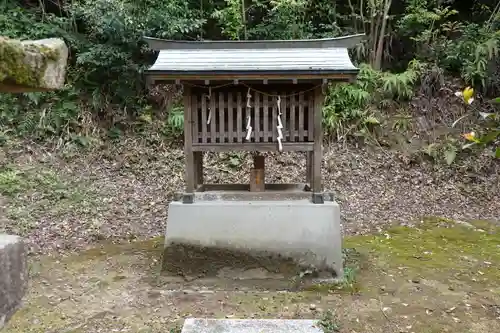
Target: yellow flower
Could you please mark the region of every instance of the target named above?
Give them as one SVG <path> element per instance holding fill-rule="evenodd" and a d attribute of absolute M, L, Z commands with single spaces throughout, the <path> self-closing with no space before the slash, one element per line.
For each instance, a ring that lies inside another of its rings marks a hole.
<path fill-rule="evenodd" d="M 467 140 L 473 142 L 479 143 L 480 141 L 480 140 L 476 138 L 475 133 L 476 132 L 471 132 L 463 134 L 463 137 Z"/>
<path fill-rule="evenodd" d="M 465 103 L 470 105 L 474 100 L 474 96 L 473 98 L 474 93 L 474 89 L 470 87 L 466 87 L 463 91 L 454 92 L 457 97 L 463 97 Z"/>

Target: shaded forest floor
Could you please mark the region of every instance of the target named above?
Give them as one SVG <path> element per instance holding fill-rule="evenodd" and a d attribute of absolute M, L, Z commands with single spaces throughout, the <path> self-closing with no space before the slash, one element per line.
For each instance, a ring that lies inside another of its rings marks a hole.
<path fill-rule="evenodd" d="M 319 318 L 330 308 L 346 332 L 500 332 L 500 241 L 496 224 L 500 212 L 498 162 L 482 163 L 468 161 L 449 167 L 425 161 L 414 162 L 397 152 L 342 146 L 326 147 L 324 162 L 325 188 L 334 191 L 341 205 L 346 246 L 362 253 L 354 261 L 350 285 L 310 287 L 300 291 L 290 287 L 290 277 L 268 272 L 263 268 L 244 270 L 228 267 L 216 276 L 208 276 L 189 282 L 176 277 L 160 274 L 162 234 L 165 227 L 168 200 L 183 186 L 183 157 L 181 149 L 138 139 L 129 139 L 117 144 L 108 144 L 82 154 L 81 150 L 50 151 L 43 147 L 23 143 L 6 146 L 0 155 L 1 231 L 25 236 L 31 252 L 31 282 L 25 305 L 6 328 L 6 332 L 165 332 L 165 328 L 175 329 L 186 316 L 293 318 Z M 206 178 L 210 183 L 247 181 L 250 159 L 241 154 L 206 155 Z M 284 154 L 268 160 L 267 182 L 295 182 L 302 180 L 305 161 L 302 156 Z"/>
<path fill-rule="evenodd" d="M 182 191 L 184 174 L 182 149 L 135 138 L 115 144 L 108 143 L 87 152 L 69 149 L 57 153 L 40 146 L 31 146 L 25 143 L 6 146 L 0 152 L 0 232 L 14 233 L 26 237 L 32 253 L 81 249 L 100 241 L 116 241 L 146 239 L 163 235 L 168 202 L 176 191 Z M 347 236 L 374 231 L 389 223 L 413 224 L 426 216 L 439 216 L 461 221 L 474 220 L 497 220 L 500 209 L 500 164 L 487 157 L 486 162 L 473 157 L 451 167 L 425 161 L 410 161 L 398 152 L 379 149 L 338 146 L 325 147 L 323 166 L 325 189 L 334 192 L 341 207 L 344 232 Z M 211 154 L 205 157 L 205 180 L 214 183 L 248 182 L 251 157 L 235 153 L 220 155 Z M 305 180 L 305 155 L 286 153 L 266 158 L 266 182 L 300 182 Z"/>

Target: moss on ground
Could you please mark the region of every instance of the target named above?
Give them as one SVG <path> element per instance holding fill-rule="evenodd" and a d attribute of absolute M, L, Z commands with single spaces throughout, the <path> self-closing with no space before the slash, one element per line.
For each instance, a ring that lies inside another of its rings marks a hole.
<path fill-rule="evenodd" d="M 458 223 L 450 220 L 429 218 L 416 227 L 396 226 L 391 228 L 380 234 L 372 235 L 347 237 L 343 246 L 357 249 L 369 255 L 380 266 L 389 269 L 399 269 L 411 276 L 432 277 L 445 277 L 480 284 L 486 287 L 491 286 L 496 286 L 500 280 L 500 228 L 486 221 L 474 221 L 469 224 Z"/>
<path fill-rule="evenodd" d="M 468 224 L 439 219 L 428 219 L 416 227 L 395 226 L 379 234 L 345 237 L 346 263 L 350 275 L 341 284 L 326 288 L 322 286 L 299 292 L 281 292 L 271 289 L 261 292 L 255 291 L 264 281 L 250 287 L 252 291 L 246 291 L 246 285 L 237 282 L 229 288 L 215 278 L 189 283 L 180 279 L 169 281 L 165 276 L 162 285 L 151 284 L 150 278 L 160 269 L 163 249 L 163 238 L 118 245 L 108 244 L 65 257 L 39 257 L 31 272 L 33 283 L 25 305 L 13 318 L 8 327 L 10 332 L 75 331 L 96 331 L 105 324 L 114 329 L 129 327 L 130 332 L 141 332 L 146 325 L 151 332 L 165 332 L 165 320 L 171 324 L 191 315 L 214 317 L 309 318 L 321 316 L 321 310 L 332 308 L 338 309 L 343 328 L 377 333 L 386 332 L 389 321 L 400 328 L 412 325 L 414 332 L 498 332 L 497 317 L 500 312 L 496 307 L 500 282 L 500 228 L 484 221 L 474 221 Z M 482 319 L 483 326 L 475 329 L 470 321 L 471 315 Z M 455 280 L 463 288 L 447 289 L 454 286 Z M 194 291 L 200 288 L 208 288 L 206 293 Z M 470 305 L 464 305 L 464 298 Z M 176 293 L 171 290 L 182 290 Z"/>

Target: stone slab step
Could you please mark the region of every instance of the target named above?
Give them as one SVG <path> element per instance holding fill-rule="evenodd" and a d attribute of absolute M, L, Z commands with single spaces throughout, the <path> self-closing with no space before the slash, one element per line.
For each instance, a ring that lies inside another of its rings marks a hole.
<path fill-rule="evenodd" d="M 279 319 L 215 319 L 193 318 L 189 318 L 185 320 L 181 333 L 323 333 L 323 330 L 317 325 L 319 321 L 301 319 L 297 320 Z"/>

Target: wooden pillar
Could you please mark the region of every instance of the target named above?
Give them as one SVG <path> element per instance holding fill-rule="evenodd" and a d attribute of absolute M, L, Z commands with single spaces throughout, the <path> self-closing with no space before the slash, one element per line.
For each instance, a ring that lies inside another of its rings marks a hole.
<path fill-rule="evenodd" d="M 322 177 L 321 170 L 323 154 L 322 149 L 323 134 L 322 131 L 322 112 L 324 97 L 322 87 L 318 87 L 315 91 L 314 102 L 314 131 L 313 136 L 314 140 L 313 149 L 312 178 L 312 184 L 311 184 L 313 195 L 313 203 L 323 203 L 322 186 Z"/>
<path fill-rule="evenodd" d="M 311 188 L 312 186 L 312 174 L 313 156 L 313 151 L 307 151 L 306 154 L 306 182 Z"/>
<path fill-rule="evenodd" d="M 195 190 L 200 186 L 202 186 L 204 181 L 203 157 L 203 152 L 199 151 L 197 152 L 193 152 L 194 156 L 194 169 L 195 173 L 194 177 L 195 181 Z"/>
<path fill-rule="evenodd" d="M 183 98 L 184 106 L 184 141 L 185 163 L 185 192 L 183 200 L 184 203 L 193 203 L 194 199 L 195 177 L 195 173 L 194 154 L 192 149 L 193 139 L 193 126 L 191 100 L 191 91 L 190 87 L 184 86 L 184 94 Z"/>
<path fill-rule="evenodd" d="M 250 179 L 250 192 L 261 192 L 265 191 L 265 157 L 262 155 L 256 154 L 253 156 L 254 160 L 254 165 L 251 170 Z"/>

